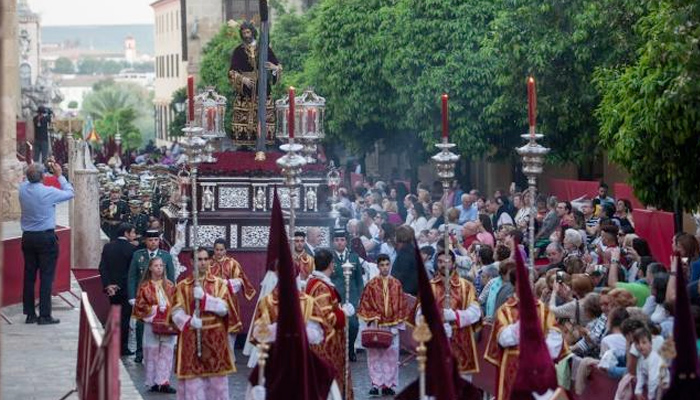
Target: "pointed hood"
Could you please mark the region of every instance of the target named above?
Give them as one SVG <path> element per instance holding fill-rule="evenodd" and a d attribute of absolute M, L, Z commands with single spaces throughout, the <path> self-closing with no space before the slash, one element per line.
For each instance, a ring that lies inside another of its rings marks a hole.
<path fill-rule="evenodd" d="M 279 310 L 276 339 L 272 347 L 269 360 L 265 368 L 266 390 L 268 400 L 326 400 L 333 380 L 332 368 L 310 350 L 306 334 L 305 324 L 302 315 L 289 242 L 285 230 L 283 215 L 277 194 L 275 189 L 271 216 L 270 243 L 276 243 L 277 249 L 269 249 L 277 252 L 279 261 L 277 265 L 278 272 Z M 252 384 L 257 384 L 258 369 L 257 365 L 251 373 L 250 380 Z"/>
<path fill-rule="evenodd" d="M 678 273 L 676 280 L 676 296 L 674 326 L 674 340 L 677 355 L 671 366 L 671 383 L 662 400 L 684 400 L 696 399 L 700 390 L 700 372 L 696 342 L 697 337 L 690 308 L 689 297 L 686 284 L 686 279 L 683 273 Z M 680 253 L 673 254 L 680 260 Z"/>
<path fill-rule="evenodd" d="M 520 339 L 519 348 L 519 365 L 512 391 L 511 400 L 531 400 L 533 392 L 542 394 L 548 390 L 556 390 L 558 386 L 555 367 L 546 344 L 541 322 L 538 315 L 537 304 L 530 283 L 529 275 L 520 251 L 515 251 L 516 267 L 516 288 L 519 301 Z M 516 240 L 516 249 L 519 244 Z"/>
<path fill-rule="evenodd" d="M 284 220 L 281 208 L 281 205 L 277 211 L 273 203 L 273 207 L 271 211 L 271 224 L 267 250 L 266 265 L 266 271 L 276 271 L 278 260 L 280 256 L 280 242 L 284 236 L 286 240 L 286 235 L 282 235 L 281 233 L 285 232 L 284 225 Z M 278 231 L 274 231 L 275 226 L 274 225 L 277 218 L 281 219 L 281 227 Z M 274 198 L 278 198 L 277 192 L 277 188 L 275 185 L 274 192 Z M 276 212 L 279 212 L 279 217 L 276 216 Z"/>
<path fill-rule="evenodd" d="M 422 314 L 432 334 L 431 340 L 427 342 L 426 389 L 428 395 L 433 397 L 437 400 L 451 400 L 455 399 L 474 400 L 481 398 L 477 389 L 469 382 L 462 379 L 459 374 L 456 361 L 452 353 L 448 339 L 443 326 L 442 312 L 438 307 L 430 285 L 429 279 L 417 245 L 414 243 L 416 265 L 418 276 L 418 295 Z M 400 400 L 414 400 L 419 398 L 419 386 L 417 380 L 407 386 L 396 398 Z"/>

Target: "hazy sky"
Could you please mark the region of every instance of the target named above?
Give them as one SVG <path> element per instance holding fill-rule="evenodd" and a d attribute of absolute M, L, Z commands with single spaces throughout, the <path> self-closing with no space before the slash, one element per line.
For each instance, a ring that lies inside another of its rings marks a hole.
<path fill-rule="evenodd" d="M 153 23 L 153 10 L 149 5 L 156 0 L 28 0 L 30 8 L 41 15 L 42 25 L 104 25 Z"/>

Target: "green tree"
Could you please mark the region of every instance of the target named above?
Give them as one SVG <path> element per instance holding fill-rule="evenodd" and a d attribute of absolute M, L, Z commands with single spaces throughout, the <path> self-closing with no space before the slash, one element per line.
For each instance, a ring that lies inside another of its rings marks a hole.
<path fill-rule="evenodd" d="M 463 155 L 475 155 L 490 154 L 492 146 L 499 143 L 501 132 L 491 126 L 483 110 L 494 91 L 494 74 L 487 58 L 477 51 L 497 8 L 493 0 L 475 0 L 469 1 L 451 0 L 443 1 L 431 0 L 419 2 L 408 0 L 399 0 L 393 11 L 394 16 L 386 26 L 387 32 L 385 36 L 393 39 L 392 47 L 394 51 L 388 52 L 383 73 L 395 91 L 395 113 L 401 115 L 401 130 L 412 136 L 419 135 L 427 145 L 434 143 L 439 136 L 441 129 L 441 111 L 440 98 L 442 93 L 449 93 L 449 118 L 451 138 Z"/>
<path fill-rule="evenodd" d="M 216 35 L 208 42 L 204 48 L 200 68 L 198 87 L 210 86 L 214 86 L 219 94 L 225 96 L 228 101 L 228 107 L 225 119 L 225 129 L 230 135 L 231 125 L 232 106 L 234 98 L 234 90 L 228 79 L 228 72 L 230 65 L 230 58 L 234 48 L 240 44 L 240 39 L 238 29 L 227 24 L 224 24 Z"/>
<path fill-rule="evenodd" d="M 580 161 L 596 154 L 598 129 L 593 112 L 599 101 L 599 97 L 592 82 L 594 69 L 624 63 L 633 55 L 636 39 L 630 27 L 645 11 L 643 5 L 631 1 L 599 0 L 537 0 L 525 2 L 499 0 L 497 13 L 490 25 L 480 50 L 490 67 L 495 85 L 494 90 L 485 94 L 489 101 L 483 111 L 487 119 L 488 129 L 498 137 L 495 149 L 500 154 L 512 154 L 512 148 L 523 143 L 518 136 L 526 131 L 526 81 L 528 74 L 536 77 L 538 93 L 538 130 L 546 135 L 547 145 L 553 149 L 550 158 L 556 161 Z"/>
<path fill-rule="evenodd" d="M 183 135 L 182 128 L 184 128 L 187 121 L 187 110 L 185 109 L 182 111 L 177 111 L 176 104 L 180 103 L 180 104 L 184 103 L 187 99 L 187 87 L 182 87 L 174 92 L 170 105 L 171 109 L 174 114 L 174 117 L 169 126 L 169 130 L 168 134 L 172 137 L 178 137 Z"/>
<path fill-rule="evenodd" d="M 666 209 L 674 209 L 679 216 L 681 210 L 694 211 L 700 203 L 700 165 L 696 160 L 700 150 L 700 51 L 698 45 L 700 34 L 700 5 L 697 1 L 681 0 L 665 0 L 652 3 L 651 12 L 634 27 L 644 41 L 638 50 L 639 58 L 631 66 L 612 69 L 601 69 L 596 76 L 602 100 L 597 110 L 600 126 L 602 145 L 609 150 L 610 159 L 626 168 L 630 175 L 629 179 L 640 201 Z"/>
<path fill-rule="evenodd" d="M 93 57 L 85 57 L 78 60 L 77 71 L 78 69 L 78 74 L 85 75 L 92 75 L 97 74 L 99 70 L 102 62 L 98 59 Z"/>
<path fill-rule="evenodd" d="M 90 115 L 95 122 L 98 133 L 102 134 L 99 129 L 104 128 L 109 130 L 106 134 L 111 135 L 116 132 L 116 121 L 118 121 L 125 143 L 135 144 L 141 142 L 142 138 L 146 140 L 154 136 L 153 94 L 148 92 L 143 88 L 133 83 L 110 83 L 95 84 L 97 89 L 84 96 L 82 105 L 81 114 L 85 116 Z M 126 139 L 127 134 L 132 139 Z"/>
<path fill-rule="evenodd" d="M 142 145 L 142 137 L 140 131 L 134 124 L 138 116 L 136 110 L 131 107 L 127 107 L 105 113 L 104 117 L 95 122 L 95 128 L 104 139 L 114 137 L 118 131 L 122 139 L 122 147 L 127 150 L 136 149 Z"/>
<path fill-rule="evenodd" d="M 75 73 L 75 67 L 73 63 L 69 58 L 65 57 L 60 57 L 55 60 L 55 65 L 52 71 L 58 74 L 71 74 Z"/>
<path fill-rule="evenodd" d="M 67 106 L 68 109 L 77 109 L 78 107 L 78 102 L 74 100 L 73 100 L 69 102 Z"/>
<path fill-rule="evenodd" d="M 394 114 L 395 90 L 384 77 L 384 61 L 392 44 L 379 27 L 391 21 L 391 0 L 327 0 L 317 4 L 314 17 L 310 22 L 308 36 L 311 40 L 311 51 L 304 65 L 309 75 L 308 81 L 314 84 L 317 92 L 326 98 L 326 129 L 328 142 L 339 140 L 352 152 L 361 155 L 373 147 L 376 141 L 390 136 L 399 130 L 398 122 L 404 117 L 404 113 Z M 404 136 L 408 141 L 413 138 Z"/>
<path fill-rule="evenodd" d="M 104 60 L 99 67 L 97 72 L 104 74 L 110 75 L 114 75 L 119 73 L 123 69 L 126 67 L 125 63 L 120 63 L 114 60 Z"/>
<path fill-rule="evenodd" d="M 146 105 L 146 95 L 141 88 L 133 84 L 121 83 L 114 83 L 114 84 L 100 87 L 100 89 L 92 92 L 85 95 L 82 106 L 82 113 L 91 115 L 94 120 L 102 119 L 110 112 L 131 107 L 135 110 L 144 110 Z"/>

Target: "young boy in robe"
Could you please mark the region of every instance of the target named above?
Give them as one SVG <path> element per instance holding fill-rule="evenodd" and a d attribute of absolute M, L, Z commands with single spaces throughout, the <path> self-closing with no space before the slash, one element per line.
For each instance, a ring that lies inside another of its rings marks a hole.
<path fill-rule="evenodd" d="M 393 336 L 391 344 L 388 348 L 367 348 L 367 355 L 368 369 L 373 388 L 369 392 L 369 396 L 379 396 L 381 391 L 382 396 L 395 396 L 395 389 L 398 385 L 399 362 L 399 330 L 403 330 L 406 313 L 406 304 L 401 282 L 390 275 L 391 265 L 389 256 L 385 254 L 379 254 L 377 258 L 377 265 L 380 275 L 370 280 L 362 293 L 357 314 L 366 323 L 368 328 L 389 330 Z"/>

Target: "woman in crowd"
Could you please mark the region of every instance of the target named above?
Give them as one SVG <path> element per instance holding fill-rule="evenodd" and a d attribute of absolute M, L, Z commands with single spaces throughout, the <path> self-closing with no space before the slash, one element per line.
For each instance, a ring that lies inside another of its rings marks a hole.
<path fill-rule="evenodd" d="M 382 206 L 387 215 L 387 222 L 388 222 L 394 225 L 399 225 L 403 223 L 403 221 L 398 211 L 396 202 L 389 199 L 384 199 L 382 202 Z"/>
<path fill-rule="evenodd" d="M 444 217 L 443 215 L 444 211 L 444 207 L 441 201 L 436 201 L 431 206 L 431 215 L 426 224 L 426 229 L 436 229 L 440 227 L 440 226 L 444 224 Z"/>
<path fill-rule="evenodd" d="M 411 216 L 411 221 L 408 225 L 413 229 L 417 238 L 420 233 L 421 232 L 426 229 L 427 224 L 427 220 L 425 216 L 425 212 L 424 208 L 421 203 L 415 203 L 410 211 Z"/>
<path fill-rule="evenodd" d="M 616 201 L 616 206 L 614 216 L 616 218 L 620 221 L 620 226 L 623 227 L 627 226 L 634 227 L 634 223 L 632 215 L 632 210 L 633 210 L 631 202 L 627 199 L 622 198 Z"/>

